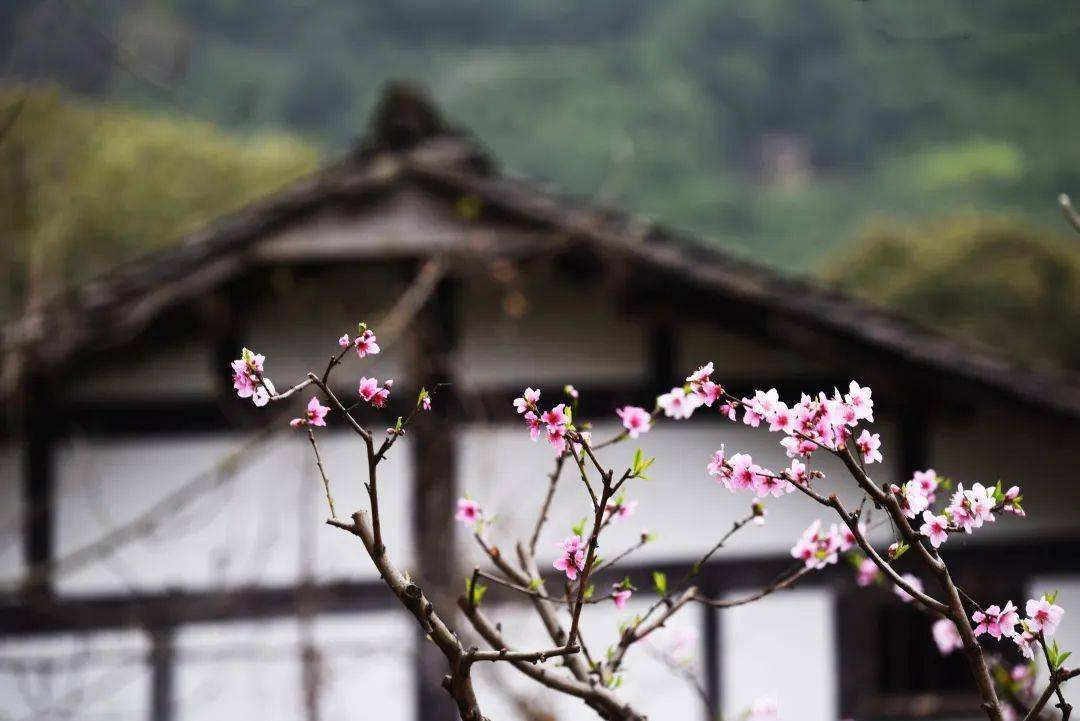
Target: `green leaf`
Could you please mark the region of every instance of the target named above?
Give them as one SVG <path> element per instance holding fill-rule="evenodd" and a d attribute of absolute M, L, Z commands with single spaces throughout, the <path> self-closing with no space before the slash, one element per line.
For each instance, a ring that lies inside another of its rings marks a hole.
<path fill-rule="evenodd" d="M 584 535 L 584 529 L 587 522 L 587 518 L 583 518 L 580 522 L 572 527 L 573 534 L 583 538 Z"/>
<path fill-rule="evenodd" d="M 473 602 L 476 606 L 480 605 L 488 589 L 487 586 L 483 585 L 478 578 L 474 589 L 473 584 L 473 580 L 471 576 L 466 576 L 466 598 Z"/>
<path fill-rule="evenodd" d="M 652 574 L 654 588 L 659 595 L 666 596 L 668 588 L 666 573 L 655 571 Z"/>
<path fill-rule="evenodd" d="M 583 596 L 583 600 L 591 600 L 595 592 L 595 584 L 590 584 L 585 590 Z"/>
<path fill-rule="evenodd" d="M 542 579 L 538 578 L 534 578 L 529 581 L 528 589 L 534 591 L 539 589 L 543 584 Z"/>
<path fill-rule="evenodd" d="M 894 560 L 901 558 L 910 548 L 908 544 L 904 542 L 900 542 L 893 557 Z"/>

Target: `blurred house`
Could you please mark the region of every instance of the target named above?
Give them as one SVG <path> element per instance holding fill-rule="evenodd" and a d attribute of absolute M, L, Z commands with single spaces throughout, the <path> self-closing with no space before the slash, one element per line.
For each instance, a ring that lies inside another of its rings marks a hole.
<path fill-rule="evenodd" d="M 785 396 L 846 386 L 852 377 L 873 388 L 885 456 L 876 480 L 903 480 L 931 465 L 957 481 L 1019 483 L 1029 514 L 950 541 L 945 552 L 972 594 L 993 603 L 1054 587 L 1080 607 L 1080 539 L 1074 454 L 1080 443 L 1080 386 L 1015 367 L 817 287 L 787 278 L 650 222 L 572 199 L 504 172 L 473 137 L 448 125 L 422 96 L 397 87 L 388 92 L 353 154 L 280 194 L 221 221 L 173 249 L 125 267 L 6 327 L 3 338 L 6 419 L 0 442 L 0 569 L 5 579 L 0 617 L 0 712 L 12 720 L 51 716 L 180 719 L 453 718 L 437 682 L 443 673 L 352 537 L 320 524 L 327 514 L 306 438 L 286 427 L 296 408 L 254 409 L 232 391 L 228 365 L 244 345 L 267 355 L 267 373 L 281 388 L 323 368 L 339 337 L 363 319 L 376 327 L 385 352 L 335 371 L 340 395 L 354 399 L 360 374 L 396 379 L 389 411 L 360 417 L 380 429 L 413 403 L 418 386 L 442 383 L 433 411 L 402 442 L 382 471 L 383 524 L 392 555 L 430 590 L 456 593 L 477 554 L 451 517 L 454 500 L 465 491 L 498 517 L 490 537 L 506 547 L 527 534 L 546 490 L 553 457 L 548 445 L 532 443 L 510 400 L 529 384 L 554 403 L 569 382 L 582 393 L 578 418 L 594 419 L 597 434 L 617 427 L 612 409 L 627 402 L 646 406 L 706 360 L 733 393 L 776 387 Z M 725 612 L 694 607 L 630 659 L 623 693 L 656 719 L 704 717 L 698 693 L 658 659 L 680 647 L 712 703 L 731 714 L 762 694 L 777 695 L 788 719 L 968 717 L 976 707 L 963 661 L 936 655 L 926 620 L 885 589 L 858 589 L 843 563 L 761 603 Z M 705 475 L 705 462 L 722 443 L 768 465 L 785 463 L 775 437 L 701 409 L 690 421 L 663 421 L 636 443 L 656 461 L 652 479 L 629 489 L 640 510 L 613 529 L 605 555 L 631 545 L 645 526 L 660 539 L 629 558 L 624 570 L 644 589 L 653 568 L 678 574 L 749 509 L 750 497 L 730 494 Z M 768 523 L 743 530 L 702 572 L 702 587 L 716 596 L 759 588 L 791 566 L 788 548 L 819 511 L 797 494 L 768 503 Z M 538 701 L 559 719 L 581 718 L 580 704 L 547 696 L 502 668 L 480 671 L 492 718 L 519 718 Z M 333 421 L 321 443 L 339 513 L 365 507 L 359 446 Z M 585 497 L 567 474 L 539 547 L 550 550 L 586 512 Z M 541 630 L 522 606 L 507 603 L 496 610 L 517 645 L 542 644 Z M 615 640 L 622 613 L 598 605 L 588 611 L 587 638 L 598 649 Z M 1062 646 L 1080 640 L 1080 628 L 1066 616 Z M 612 463 L 630 458 L 634 444 L 607 449 Z M 826 487 L 858 500 L 839 479 Z"/>

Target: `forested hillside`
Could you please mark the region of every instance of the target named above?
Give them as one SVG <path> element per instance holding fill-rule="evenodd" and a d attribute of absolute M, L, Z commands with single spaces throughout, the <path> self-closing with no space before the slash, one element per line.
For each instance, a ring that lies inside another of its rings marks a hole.
<path fill-rule="evenodd" d="M 1073 0 L 936 0 L 927 3 L 872 0 L 736 0 L 624 1 L 416 0 L 401 2 L 286 0 L 13 0 L 0 9 L 0 48 L 7 48 L 7 78 L 52 81 L 93 100 L 205 120 L 238 133 L 268 129 L 295 132 L 331 156 L 355 139 L 382 83 L 399 77 L 422 81 L 453 118 L 474 130 L 509 167 L 586 195 L 600 197 L 707 236 L 723 246 L 800 273 L 820 268 L 872 218 L 922 221 L 965 214 L 1009 215 L 1036 233 L 1062 228 L 1054 200 L 1060 191 L 1080 192 L 1080 2 Z"/>
<path fill-rule="evenodd" d="M 423 80 L 454 117 L 472 127 L 510 166 L 586 194 L 604 189 L 627 204 L 793 269 L 806 267 L 870 210 L 925 217 L 968 205 L 1023 210 L 1045 223 L 1057 223 L 1052 200 L 1059 191 L 1080 187 L 1080 4 L 1072 0 L 942 0 L 898 3 L 875 0 L 685 0 L 678 2 L 617 1 L 415 0 L 408 2 L 315 2 L 311 0 L 75 0 L 41 4 L 21 0 L 8 8 L 20 33 L 10 66 L 24 76 L 47 74 L 85 93 L 176 107 L 234 129 L 286 127 L 309 136 L 328 149 L 341 148 L 354 138 L 381 82 L 402 77 Z"/>

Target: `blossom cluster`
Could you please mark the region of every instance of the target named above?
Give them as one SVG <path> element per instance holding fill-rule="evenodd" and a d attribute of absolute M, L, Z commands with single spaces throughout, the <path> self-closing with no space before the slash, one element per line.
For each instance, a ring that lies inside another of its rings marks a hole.
<path fill-rule="evenodd" d="M 837 524 L 833 524 L 826 530 L 818 518 L 805 530 L 791 550 L 792 557 L 802 560 L 807 568 L 820 569 L 837 562 L 839 554 L 847 552 L 855 545 L 856 540 L 854 535 L 848 527 L 839 528 Z"/>
<path fill-rule="evenodd" d="M 292 391 L 304 386 L 306 382 L 278 397 L 273 384 L 265 374 L 266 357 L 243 347 L 241 357 L 231 362 L 233 386 L 240 398 L 251 398 L 255 406 L 264 406 L 271 401 L 288 397 Z M 390 378 L 380 384 L 377 379 L 364 376 L 360 380 L 358 392 L 361 399 L 377 408 L 386 407 L 394 381 Z M 381 349 L 374 332 L 361 322 L 359 335 L 352 340 L 347 333 L 338 338 L 338 344 L 343 350 L 353 346 L 360 358 L 380 353 Z M 314 426 L 325 427 L 330 408 L 321 404 L 317 397 L 312 396 L 303 415 L 290 421 L 290 425 L 295 428 Z M 431 410 L 431 394 L 425 389 L 421 389 L 416 408 L 423 410 Z M 388 429 L 388 433 L 401 435 L 405 432 L 399 418 L 398 426 Z M 330 365 L 336 365 L 341 358 L 340 354 Z"/>
<path fill-rule="evenodd" d="M 231 361 L 233 386 L 240 398 L 250 398 L 256 407 L 261 407 L 270 402 L 270 397 L 276 392 L 272 383 L 264 374 L 265 355 L 254 353 L 246 347 L 242 349 L 241 358 Z"/>
<path fill-rule="evenodd" d="M 567 434 L 571 425 L 572 415 L 565 403 L 561 403 L 546 411 L 540 412 L 538 405 L 542 391 L 530 387 L 525 389 L 521 397 L 517 398 L 512 402 L 518 414 L 522 414 L 530 431 L 532 440 L 537 440 L 543 432 L 558 456 L 565 452 Z M 568 391 L 573 390 L 571 386 L 567 386 Z"/>
<path fill-rule="evenodd" d="M 555 569 L 565 572 L 568 580 L 573 581 L 577 579 L 580 573 L 584 570 L 586 546 L 581 537 L 577 535 L 573 535 L 556 545 L 560 548 L 560 554 L 552 564 Z"/>

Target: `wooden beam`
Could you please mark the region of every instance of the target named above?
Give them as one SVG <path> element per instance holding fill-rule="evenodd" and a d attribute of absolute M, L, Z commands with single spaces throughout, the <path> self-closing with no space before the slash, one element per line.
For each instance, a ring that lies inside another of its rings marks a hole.
<path fill-rule="evenodd" d="M 54 538 L 56 482 L 55 473 L 54 433 L 50 417 L 48 397 L 44 389 L 48 387 L 45 383 L 34 382 L 29 387 L 28 401 L 25 407 L 24 428 L 25 449 L 22 472 L 22 492 L 24 507 L 22 532 L 23 544 L 23 558 L 27 567 L 43 567 L 50 563 L 54 554 Z M 26 589 L 28 593 L 36 596 L 50 594 L 52 589 L 51 578 L 37 576 L 32 587 Z"/>
<path fill-rule="evenodd" d="M 397 602 L 379 579 L 365 582 L 337 582 L 304 587 L 249 587 L 221 590 L 110 594 L 85 597 L 54 597 L 47 599 L 8 598 L 0 600 L 0 637 L 70 632 L 75 633 L 122 629 L 145 629 L 172 628 L 192 623 L 263 620 L 296 616 L 305 604 L 318 614 L 346 613 L 397 608 Z"/>
<path fill-rule="evenodd" d="M 432 410 L 418 414 L 408 434 L 413 463 L 412 531 L 416 561 L 414 571 L 419 584 L 442 614 L 453 614 L 458 565 L 454 547 L 453 510 L 457 496 L 457 444 L 456 419 L 460 413 L 455 395 L 457 387 L 453 372 L 453 357 L 458 335 L 458 282 L 449 278 L 441 281 L 430 299 L 418 314 L 410 329 L 407 356 L 407 376 L 418 385 L 436 391 Z M 415 678 L 418 716 L 426 721 L 456 721 L 456 706 L 442 688 L 442 680 L 447 672 L 445 659 L 421 631 L 418 635 L 417 671 Z M 415 403 L 415 396 L 411 390 L 408 397 Z"/>

